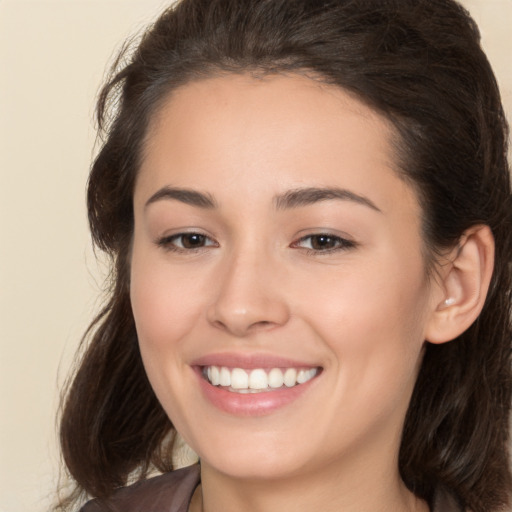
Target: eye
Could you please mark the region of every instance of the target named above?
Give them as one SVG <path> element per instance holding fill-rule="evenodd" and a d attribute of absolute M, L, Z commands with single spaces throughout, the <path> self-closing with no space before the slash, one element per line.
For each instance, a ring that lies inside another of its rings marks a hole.
<path fill-rule="evenodd" d="M 312 252 L 330 252 L 349 249 L 355 247 L 355 242 L 343 238 L 336 235 L 319 233 L 306 236 L 301 238 L 291 246 L 294 247 L 303 248 Z"/>
<path fill-rule="evenodd" d="M 204 234 L 194 232 L 180 233 L 158 239 L 156 244 L 169 250 L 180 251 L 191 251 L 211 246 L 219 246 L 216 242 Z"/>

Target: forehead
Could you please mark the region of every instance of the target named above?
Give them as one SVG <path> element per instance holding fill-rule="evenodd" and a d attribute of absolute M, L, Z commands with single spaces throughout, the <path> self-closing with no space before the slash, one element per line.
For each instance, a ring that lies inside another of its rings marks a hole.
<path fill-rule="evenodd" d="M 255 130 L 259 130 L 261 138 L 267 135 L 278 135 L 282 142 L 285 137 L 302 132 L 309 136 L 315 131 L 331 132 L 334 136 L 338 130 L 351 123 L 350 131 L 357 135 L 357 128 L 364 126 L 365 133 L 372 135 L 367 131 L 378 132 L 379 137 L 374 137 L 372 143 L 379 142 L 379 148 L 386 153 L 389 149 L 388 140 L 396 136 L 394 128 L 386 118 L 366 105 L 351 93 L 339 87 L 302 75 L 271 75 L 263 77 L 255 77 L 251 74 L 225 74 L 219 76 L 193 81 L 172 91 L 154 115 L 148 131 L 148 143 L 159 131 L 169 130 L 174 119 L 180 133 L 188 136 L 192 127 L 198 136 L 212 128 L 222 127 L 225 132 L 230 127 L 239 140 L 250 134 L 254 142 Z"/>
<path fill-rule="evenodd" d="M 358 190 L 371 186 L 385 208 L 387 203 L 392 206 L 393 199 L 380 192 L 392 185 L 396 193 L 409 188 L 397 177 L 392 140 L 397 136 L 390 121 L 342 89 L 299 75 L 284 76 L 280 75 L 258 78 L 248 75 L 225 75 L 189 83 L 172 92 L 154 117 L 147 134 L 145 150 L 136 192 L 142 188 L 149 190 L 168 185 L 188 187 L 192 184 L 223 195 L 233 185 L 238 194 L 248 193 L 254 198 L 258 191 L 273 188 L 273 193 L 280 193 L 279 188 L 295 188 L 299 186 L 341 186 Z"/>

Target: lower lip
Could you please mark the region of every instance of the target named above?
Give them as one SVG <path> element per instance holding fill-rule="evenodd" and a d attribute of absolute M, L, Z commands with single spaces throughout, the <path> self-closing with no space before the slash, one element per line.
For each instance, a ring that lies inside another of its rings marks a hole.
<path fill-rule="evenodd" d="M 214 406 L 223 411 L 233 415 L 244 416 L 261 416 L 270 414 L 290 404 L 296 400 L 309 390 L 320 374 L 305 383 L 294 386 L 289 388 L 285 387 L 275 390 L 265 392 L 253 393 L 237 393 L 212 385 L 203 377 L 201 368 L 197 367 L 196 374 L 198 377 L 200 387 L 204 395 Z"/>

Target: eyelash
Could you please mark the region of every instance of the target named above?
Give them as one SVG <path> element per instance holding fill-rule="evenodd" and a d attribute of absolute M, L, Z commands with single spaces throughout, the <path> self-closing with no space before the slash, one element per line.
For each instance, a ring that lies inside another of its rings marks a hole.
<path fill-rule="evenodd" d="M 185 232 L 163 237 L 157 240 L 156 244 L 166 250 L 174 252 L 196 252 L 203 250 L 207 247 L 218 247 L 218 244 L 209 237 L 201 233 L 195 232 Z M 211 244 L 203 245 L 196 247 L 184 247 L 183 242 L 186 237 L 197 237 L 204 242 L 204 241 L 208 241 L 212 242 Z M 181 246 L 176 245 L 176 241 L 181 239 Z"/>
<path fill-rule="evenodd" d="M 168 251 L 185 253 L 196 252 L 203 250 L 208 247 L 218 247 L 218 244 L 208 236 L 197 232 L 185 232 L 163 237 L 157 240 L 156 244 Z M 300 244 L 308 240 L 312 242 L 316 239 L 318 243 L 321 239 L 327 239 L 326 242 L 331 242 L 335 246 L 322 249 L 309 248 L 303 247 L 307 254 L 318 255 L 322 255 L 351 249 L 357 246 L 355 242 L 338 236 L 327 233 L 315 233 L 302 237 L 289 246 L 293 248 L 301 248 Z M 186 237 L 196 237 L 204 244 L 196 247 L 185 247 L 183 242 Z M 181 239 L 181 246 L 176 245 L 176 241 Z M 204 245 L 209 240 L 211 243 Z"/>
<path fill-rule="evenodd" d="M 356 247 L 356 243 L 350 240 L 328 233 L 315 233 L 303 237 L 291 245 L 293 247 L 299 247 L 299 244 L 309 240 L 312 242 L 315 238 L 317 242 L 321 239 L 328 239 L 335 246 L 322 249 L 307 248 L 303 247 L 303 248 L 308 254 L 319 255 L 331 254 L 331 253 L 348 250 Z"/>

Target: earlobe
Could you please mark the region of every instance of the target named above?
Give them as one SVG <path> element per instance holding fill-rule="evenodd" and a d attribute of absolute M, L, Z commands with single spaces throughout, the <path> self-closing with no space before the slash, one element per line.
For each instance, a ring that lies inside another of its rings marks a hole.
<path fill-rule="evenodd" d="M 450 255 L 448 264 L 442 266 L 439 273 L 441 281 L 438 285 L 439 292 L 426 328 L 425 339 L 430 342 L 438 344 L 447 342 L 454 339 L 468 329 L 478 316 L 483 308 L 489 287 L 494 265 L 494 240 L 490 227 L 483 225 L 479 225 L 471 228 L 464 233 L 459 243 Z"/>

